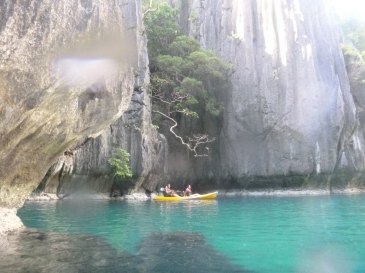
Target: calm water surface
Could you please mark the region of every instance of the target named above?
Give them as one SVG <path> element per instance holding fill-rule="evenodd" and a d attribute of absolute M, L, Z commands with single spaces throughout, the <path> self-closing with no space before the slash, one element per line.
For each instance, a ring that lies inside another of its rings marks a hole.
<path fill-rule="evenodd" d="M 206 253 L 205 259 L 218 263 L 224 258 L 224 262 L 252 272 L 365 272 L 365 195 L 343 196 L 271 197 L 219 198 L 217 200 L 157 203 L 153 201 L 68 201 L 26 203 L 17 213 L 27 227 L 36 228 L 42 231 L 72 234 L 87 234 L 103 237 L 116 251 L 125 251 L 133 255 L 138 255 L 142 245 L 155 244 L 165 234 L 179 234 L 175 239 L 184 241 L 184 237 L 190 234 L 202 234 L 207 248 L 201 251 Z M 158 256 L 170 245 L 161 244 Z M 176 255 L 185 255 L 187 249 Z M 172 272 L 176 270 L 166 268 L 166 272 Z M 155 250 L 147 248 L 147 252 Z"/>

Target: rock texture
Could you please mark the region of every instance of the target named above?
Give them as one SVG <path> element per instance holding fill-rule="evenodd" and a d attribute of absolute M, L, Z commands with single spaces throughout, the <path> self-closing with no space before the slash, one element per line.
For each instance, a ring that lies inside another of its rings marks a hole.
<path fill-rule="evenodd" d="M 363 130 L 359 125 L 358 115 L 361 111 L 354 102 L 354 95 L 351 90 L 344 60 L 340 45 L 343 38 L 325 1 L 286 1 L 254 0 L 250 1 L 228 0 L 183 1 L 180 7 L 180 19 L 181 25 L 187 34 L 197 39 L 205 49 L 212 49 L 224 60 L 233 64 L 236 70 L 231 79 L 231 89 L 222 90 L 225 106 L 223 119 L 218 141 L 219 151 L 208 168 L 200 168 L 199 174 L 205 173 L 206 179 L 227 180 L 239 187 L 267 187 L 271 185 L 300 187 L 304 185 L 318 187 L 347 186 L 355 182 L 350 180 L 364 168 L 364 143 Z M 174 5 L 179 5 L 179 1 L 169 1 Z"/>
<path fill-rule="evenodd" d="M 24 227 L 22 222 L 16 214 L 17 210 L 14 208 L 10 209 L 8 208 L 0 208 L 0 249 L 5 249 L 9 247 L 10 245 L 8 238 L 7 238 L 9 234 L 15 233 L 19 231 Z"/>
<path fill-rule="evenodd" d="M 147 45 L 147 38 L 144 34 L 143 25 L 137 25 L 141 35 L 136 35 L 138 50 L 136 54 L 135 82 L 132 96 L 128 107 L 122 116 L 100 133 L 98 137 L 88 139 L 81 144 L 71 148 L 61 156 L 55 164 L 50 168 L 35 193 L 56 193 L 61 199 L 73 194 L 75 198 L 85 193 L 107 193 L 115 197 L 131 192 L 133 188 L 137 191 L 153 191 L 158 183 L 161 174 L 166 173 L 167 157 L 168 146 L 165 137 L 157 132 L 151 121 L 151 103 L 148 95 L 149 75 Z M 117 148 L 122 148 L 130 154 L 130 166 L 134 178 L 115 183 L 107 176 L 108 170 L 108 161 L 113 155 Z M 135 6 L 133 14 L 137 18 L 130 22 L 131 27 L 137 22 L 141 22 L 140 7 Z M 130 10 L 122 6 L 121 10 L 125 18 L 131 17 Z"/>
<path fill-rule="evenodd" d="M 135 186 L 136 192 L 143 189 L 153 191 L 158 183 L 153 183 L 153 177 L 166 172 L 167 150 L 167 142 L 163 135 L 158 134 L 155 128 L 151 127 L 150 106 L 149 99 L 143 86 L 134 91 L 130 106 L 121 118 L 120 118 L 107 129 L 103 131 L 97 138 L 91 138 L 78 147 L 71 149 L 58 159 L 57 163 L 52 166 L 39 186 L 36 193 L 55 193 L 61 198 L 67 197 L 72 194 L 76 196 L 86 193 L 99 193 L 97 192 L 109 193 L 113 198 L 130 192 Z M 113 157 L 113 153 L 118 148 L 122 148 L 130 153 L 130 164 L 133 175 L 133 179 L 127 179 L 114 184 L 112 180 L 107 176 L 108 170 L 108 160 Z"/>
<path fill-rule="evenodd" d="M 223 188 L 264 189 L 273 188 L 313 188 L 331 191 L 348 187 L 363 187 L 364 152 L 363 147 L 364 140 L 362 113 L 364 97 L 362 84 L 350 78 L 358 78 L 362 70 L 346 65 L 340 45 L 343 38 L 325 1 L 280 1 L 256 0 L 249 1 L 227 0 L 181 1 L 171 0 L 169 4 L 180 7 L 179 21 L 186 34 L 198 40 L 205 49 L 213 49 L 224 61 L 234 64 L 235 71 L 230 80 L 230 88 L 221 91 L 221 98 L 225 105 L 222 119 L 214 120 L 210 117 L 204 117 L 194 127 L 200 127 L 218 140 L 210 145 L 211 157 L 193 159 L 169 133 L 166 126 L 159 129 L 169 140 L 168 169 L 169 176 L 163 177 L 166 172 L 166 148 L 158 148 L 161 142 L 146 122 L 150 120 L 149 112 L 142 108 L 138 115 L 133 113 L 142 103 L 149 106 L 149 101 L 140 87 L 147 84 L 142 79 L 135 93 L 138 103 L 133 98 L 129 111 L 98 138 L 89 142 L 73 156 L 72 166 L 53 174 L 54 183 L 48 183 L 48 192 L 57 192 L 56 188 L 65 194 L 80 186 L 80 180 L 92 191 L 112 191 L 114 187 L 104 176 L 108 159 L 116 147 L 122 147 L 131 153 L 132 170 L 136 177 L 141 176 L 134 189 L 138 191 L 142 189 L 155 190 L 170 177 L 174 188 L 180 188 L 187 183 L 194 184 L 194 189 Z M 190 121 L 179 128 L 182 133 L 190 128 Z M 146 56 L 140 52 L 140 62 L 145 63 Z M 148 71 L 143 69 L 139 71 L 144 76 Z M 345 68 L 349 69 L 350 81 Z"/>
<path fill-rule="evenodd" d="M 129 107 L 135 84 L 135 74 L 138 74 L 138 55 L 141 20 L 140 1 L 136 0 L 110 1 L 92 0 L 76 0 L 54 1 L 32 0 L 28 1 L 0 1 L 0 180 L 0 207 L 20 207 L 26 198 L 37 186 L 53 163 L 69 148 L 83 144 L 86 138 L 95 136 L 119 118 Z"/>

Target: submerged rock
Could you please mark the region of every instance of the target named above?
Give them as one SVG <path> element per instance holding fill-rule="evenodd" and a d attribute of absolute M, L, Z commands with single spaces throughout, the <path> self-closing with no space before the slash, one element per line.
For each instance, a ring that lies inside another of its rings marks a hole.
<path fill-rule="evenodd" d="M 8 249 L 1 248 L 0 267 L 2 273 L 41 272 L 86 272 L 124 272 L 145 273 L 182 272 L 196 273 L 207 272 L 248 272 L 238 266 L 233 265 L 229 259 L 207 244 L 202 234 L 187 232 L 179 232 L 164 234 L 157 233 L 149 236 L 138 246 L 138 253 L 134 255 L 125 251 L 117 251 L 104 240 L 99 237 L 90 235 L 76 235 L 40 232 L 36 230 L 28 229 L 20 233 L 8 236 Z"/>
<path fill-rule="evenodd" d="M 16 235 L 12 235 L 8 236 L 10 247 L 5 250 L 2 250 L 2 254 L 0 258 L 0 267 L 2 273 L 32 272 L 86 272 L 138 272 L 135 265 L 131 261 L 134 257 L 126 252 L 119 252 L 113 248 L 101 238 L 89 235 L 71 235 L 56 233 L 49 233 L 39 232 L 35 230 L 28 230 Z"/>
<path fill-rule="evenodd" d="M 141 259 L 141 265 L 143 269 L 148 268 L 148 272 L 234 272 L 249 272 L 240 267 L 235 265 L 225 256 L 206 243 L 203 234 L 192 232 L 175 232 L 166 234 L 158 233 L 152 234 L 141 243 L 138 248 L 138 259 Z"/>

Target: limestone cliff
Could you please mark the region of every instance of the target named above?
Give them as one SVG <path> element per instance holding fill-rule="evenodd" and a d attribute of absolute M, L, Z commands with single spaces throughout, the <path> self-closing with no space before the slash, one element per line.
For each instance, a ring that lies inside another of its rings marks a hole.
<path fill-rule="evenodd" d="M 169 0 L 170 4 L 180 7 L 179 22 L 185 33 L 197 39 L 205 49 L 213 49 L 224 61 L 234 64 L 235 71 L 230 80 L 230 88 L 221 91 L 221 98 L 225 105 L 222 117 L 215 121 L 206 116 L 194 126 L 200 126 L 212 136 L 217 137 L 217 141 L 211 144 L 211 157 L 194 159 L 169 135 L 167 128 L 159 128 L 169 140 L 169 172 L 178 188 L 187 183 L 194 183 L 195 188 L 229 187 L 244 188 L 294 188 L 309 187 L 330 189 L 351 186 L 362 187 L 361 179 L 364 166 L 364 123 L 362 119 L 363 99 L 363 85 L 354 82 L 350 83 L 340 45 L 343 39 L 326 1 L 286 1 L 252 0 L 248 1 L 232 0 L 202 0 L 185 1 Z M 85 151 L 79 152 L 72 164 L 74 178 L 63 179 L 69 181 L 85 177 L 84 181 L 93 181 L 89 174 L 91 170 L 106 169 L 106 158 L 117 145 L 131 152 L 132 169 L 135 174 L 143 177 L 136 186 L 153 190 L 159 182 L 147 174 L 155 172 L 150 163 L 146 166 L 141 162 L 152 162 L 155 158 L 147 153 L 141 156 L 141 151 L 148 147 L 143 139 L 157 139 L 147 128 L 137 132 L 124 128 L 122 135 L 112 127 L 125 128 L 128 118 L 123 117 L 97 140 L 85 146 Z M 96 175 L 98 182 L 91 188 L 96 191 L 104 183 L 105 191 L 113 186 Z M 57 172 L 55 185 L 59 185 L 60 180 Z M 138 117 L 145 120 L 149 120 L 149 115 Z M 179 129 L 184 132 L 184 121 Z M 103 162 L 97 160 L 103 154 Z M 160 167 L 156 173 L 163 173 Z"/>
<path fill-rule="evenodd" d="M 33 0 L 29 1 L 4 1 L 0 3 L 0 207 L 19 207 L 31 191 L 43 180 L 41 186 L 51 192 L 68 193 L 83 187 L 93 192 L 111 190 L 113 186 L 105 176 L 107 161 L 118 146 L 131 152 L 131 168 L 138 180 L 135 189 L 145 188 L 152 190 L 158 183 L 153 176 L 165 172 L 166 150 L 164 137 L 156 133 L 150 124 L 149 101 L 146 91 L 148 82 L 148 62 L 141 18 L 141 4 L 139 0 L 104 1 L 98 0 L 74 0 L 54 1 Z M 208 127 L 217 139 L 211 150 L 211 157 L 197 160 L 172 148 L 169 155 L 170 171 L 172 175 L 210 186 L 267 187 L 271 185 L 285 187 L 317 186 L 324 187 L 358 185 L 364 168 L 364 155 L 363 86 L 349 81 L 340 45 L 342 38 L 325 0 L 247 0 L 170 0 L 171 4 L 180 6 L 180 23 L 185 32 L 198 40 L 205 49 L 212 49 L 224 60 L 233 64 L 235 71 L 231 78 L 231 87 L 221 93 L 225 108 L 220 121 Z M 204 126 L 209 120 L 203 117 Z"/>
<path fill-rule="evenodd" d="M 157 132 L 151 121 L 151 103 L 148 95 L 149 75 L 147 45 L 147 39 L 142 25 L 137 25 L 140 35 L 136 35 L 138 50 L 135 57 L 138 64 L 135 70 L 135 79 L 134 90 L 128 107 L 121 117 L 101 132 L 99 136 L 89 138 L 79 145 L 74 146 L 67 150 L 48 171 L 35 192 L 36 194 L 45 193 L 53 193 L 62 198 L 72 194 L 76 199 L 79 193 L 108 193 L 115 197 L 130 192 L 134 187 L 136 191 L 147 190 L 154 190 L 159 180 L 159 176 L 167 173 L 166 167 L 167 157 L 167 143 L 165 137 Z M 108 161 L 113 155 L 117 148 L 122 148 L 130 154 L 130 165 L 133 177 L 115 184 L 108 176 Z M 141 7 L 134 6 L 133 14 L 129 14 L 131 10 L 124 7 L 120 8 L 125 17 L 135 16 L 139 24 L 142 16 L 139 12 Z M 137 22 L 133 21 L 132 27 Z"/>
<path fill-rule="evenodd" d="M 119 118 L 129 107 L 135 84 L 135 76 L 138 72 L 138 52 L 140 47 L 141 25 L 141 4 L 139 0 L 108 1 L 100 0 L 80 0 L 48 1 L 38 0 L 22 1 L 0 1 L 0 182 L 0 207 L 20 207 L 31 191 L 35 189 L 53 163 L 68 149 L 83 144 L 86 138 L 95 136 Z"/>
<path fill-rule="evenodd" d="M 152 182 L 154 176 L 166 173 L 167 149 L 167 144 L 164 136 L 157 133 L 156 129 L 151 126 L 150 107 L 150 102 L 148 97 L 144 88 L 139 88 L 134 91 L 130 105 L 124 114 L 115 122 L 106 129 L 96 138 L 90 138 L 81 145 L 66 151 L 50 169 L 37 189 L 35 194 L 44 193 L 53 193 L 62 198 L 72 194 L 76 199 L 79 193 L 107 193 L 115 197 L 122 195 L 130 191 L 135 187 L 137 191 L 142 189 L 149 190 L 153 190 L 157 184 Z M 113 184 L 113 182 L 108 176 L 108 160 L 112 157 L 114 152 L 117 148 L 122 148 L 130 153 L 130 164 L 133 178 L 129 179 L 125 179 L 118 184 Z M 144 185 L 147 180 L 148 188 Z"/>
<path fill-rule="evenodd" d="M 236 70 L 231 79 L 231 89 L 221 90 L 225 108 L 217 143 L 218 151 L 210 162 L 198 163 L 210 167 L 198 168 L 195 172 L 209 180 L 229 181 L 237 186 L 250 187 L 267 187 L 271 185 L 300 187 L 304 185 L 309 185 L 329 188 L 336 186 L 345 187 L 358 171 L 364 170 L 364 131 L 359 125 L 358 114 L 362 111 L 355 105 L 340 45 L 342 37 L 326 1 L 318 0 L 289 1 L 253 0 L 248 1 L 232 0 L 211 0 L 173 1 L 169 2 L 180 7 L 180 23 L 186 33 L 198 40 L 205 49 L 212 49 L 224 60 L 233 64 Z"/>

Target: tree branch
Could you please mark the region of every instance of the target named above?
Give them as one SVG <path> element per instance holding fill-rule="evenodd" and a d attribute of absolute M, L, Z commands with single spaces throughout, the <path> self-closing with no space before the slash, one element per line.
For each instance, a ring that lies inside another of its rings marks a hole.
<path fill-rule="evenodd" d="M 159 6 L 156 7 L 158 8 L 152 8 L 152 4 L 153 0 L 150 0 L 149 8 L 144 12 L 142 16 L 142 21 L 148 13 L 157 11 L 159 8 Z"/>
<path fill-rule="evenodd" d="M 191 137 L 188 137 L 189 142 L 185 142 L 183 138 L 174 132 L 174 128 L 177 127 L 178 123 L 174 119 L 167 115 L 161 112 L 156 110 L 152 110 L 152 112 L 157 113 L 161 115 L 174 123 L 170 128 L 170 132 L 177 138 L 179 139 L 181 143 L 187 147 L 190 151 L 194 153 L 194 157 L 200 157 L 209 156 L 209 149 L 210 148 L 206 147 L 207 153 L 199 154 L 197 151 L 198 146 L 204 144 L 215 141 L 215 137 L 211 138 L 206 134 L 195 134 Z M 192 148 L 190 144 L 190 143 L 195 143 Z"/>

